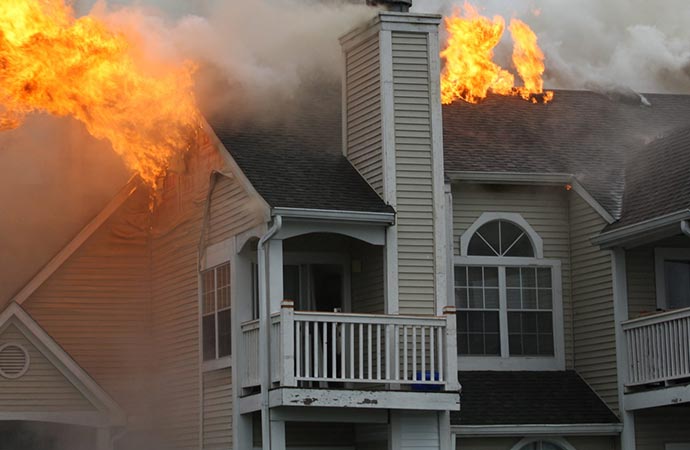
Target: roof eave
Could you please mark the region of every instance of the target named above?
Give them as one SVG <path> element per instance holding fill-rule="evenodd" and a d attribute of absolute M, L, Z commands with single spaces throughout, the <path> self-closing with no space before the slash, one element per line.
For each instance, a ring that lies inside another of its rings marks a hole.
<path fill-rule="evenodd" d="M 690 219 L 690 209 L 685 209 L 661 216 L 656 217 L 649 219 L 613 230 L 602 233 L 592 238 L 592 243 L 603 248 L 610 248 L 632 242 L 640 239 L 664 229 L 678 224 L 679 228 L 677 232 L 681 233 L 680 224 L 682 221 Z"/>

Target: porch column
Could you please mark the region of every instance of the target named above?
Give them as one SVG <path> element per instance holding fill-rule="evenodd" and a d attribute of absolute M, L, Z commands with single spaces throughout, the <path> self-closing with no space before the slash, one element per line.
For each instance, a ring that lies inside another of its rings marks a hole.
<path fill-rule="evenodd" d="M 625 385 L 628 374 L 628 355 L 626 339 L 621 324 L 628 319 L 628 305 L 627 282 L 625 250 L 622 248 L 614 248 L 611 253 L 612 262 L 613 294 L 615 330 L 619 409 L 619 413 L 623 426 L 621 434 L 621 449 L 626 450 L 636 450 L 634 413 L 625 410 Z"/>
<path fill-rule="evenodd" d="M 279 239 L 272 239 L 267 244 L 268 288 L 269 310 L 269 314 L 278 313 L 281 311 L 281 303 L 284 297 L 283 292 L 283 241 Z"/>
<path fill-rule="evenodd" d="M 264 445 L 264 450 L 287 450 L 286 442 L 285 421 L 281 420 L 275 420 L 272 418 L 270 422 L 270 426 L 271 442 L 270 449 L 267 449 Z"/>
<path fill-rule="evenodd" d="M 96 450 L 113 450 L 110 428 L 98 428 L 96 436 L 97 443 L 96 444 Z"/>

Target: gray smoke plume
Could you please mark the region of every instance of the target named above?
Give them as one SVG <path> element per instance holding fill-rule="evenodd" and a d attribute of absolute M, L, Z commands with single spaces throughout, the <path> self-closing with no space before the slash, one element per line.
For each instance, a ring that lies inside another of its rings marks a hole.
<path fill-rule="evenodd" d="M 500 14 L 508 20 L 513 17 L 520 18 L 530 25 L 538 35 L 540 44 L 546 55 L 545 85 L 552 88 L 611 90 L 631 89 L 639 92 L 690 93 L 690 26 L 690 10 L 686 0 L 662 0 L 655 3 L 644 0 L 577 0 L 573 1 L 553 0 L 478 0 L 473 2 L 486 15 Z M 417 11 L 450 13 L 454 7 L 463 5 L 460 0 L 416 0 L 413 7 Z M 501 42 L 502 48 L 497 50 L 501 66 L 510 67 L 510 42 Z"/>

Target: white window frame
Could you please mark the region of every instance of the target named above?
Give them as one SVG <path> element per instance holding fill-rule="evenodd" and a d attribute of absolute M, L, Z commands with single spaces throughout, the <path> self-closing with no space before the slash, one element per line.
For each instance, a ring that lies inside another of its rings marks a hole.
<path fill-rule="evenodd" d="M 236 297 L 235 286 L 235 263 L 232 259 L 234 252 L 234 243 L 233 239 L 227 239 L 217 244 L 207 247 L 200 260 L 198 276 L 198 303 L 199 349 L 199 359 L 201 363 L 201 369 L 202 373 L 232 367 L 233 360 L 232 355 L 232 350 L 230 355 L 219 358 L 208 360 L 203 360 L 203 278 L 202 273 L 225 263 L 230 263 L 230 308 L 232 316 L 235 308 L 234 301 Z M 233 340 L 237 339 L 234 319 L 232 322 L 233 334 Z M 218 325 L 216 320 L 216 347 L 218 344 Z"/>
<path fill-rule="evenodd" d="M 501 356 L 488 356 L 458 355 L 458 370 L 565 370 L 565 348 L 563 315 L 562 276 L 561 259 L 543 259 L 543 242 L 541 238 L 520 214 L 492 212 L 483 214 L 461 235 L 461 256 L 454 256 L 454 266 L 528 267 L 550 267 L 552 271 L 552 280 L 553 298 L 552 311 L 554 346 L 554 356 L 512 356 L 508 354 L 509 338 L 507 313 L 508 315 L 505 273 L 499 269 L 499 319 L 501 350 Z M 533 245 L 535 257 L 468 256 L 467 251 L 470 239 L 481 226 L 493 220 L 504 220 L 514 223 L 525 231 Z"/>
<path fill-rule="evenodd" d="M 520 441 L 511 448 L 511 450 L 522 450 L 524 446 L 537 442 L 547 442 L 561 447 L 565 450 L 577 450 L 573 445 L 563 438 L 559 437 L 543 436 L 545 437 L 531 437 L 525 438 Z"/>
<path fill-rule="evenodd" d="M 657 308 L 664 310 L 668 310 L 668 305 L 666 295 L 666 289 L 664 261 L 669 260 L 685 260 L 690 261 L 690 248 L 655 248 L 655 272 Z"/>

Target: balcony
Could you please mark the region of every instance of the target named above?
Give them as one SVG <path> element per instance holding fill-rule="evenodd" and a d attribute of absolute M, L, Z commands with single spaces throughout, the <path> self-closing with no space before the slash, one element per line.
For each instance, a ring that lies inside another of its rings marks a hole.
<path fill-rule="evenodd" d="M 457 382 L 455 313 L 453 308 L 448 309 L 445 316 L 438 317 L 294 311 L 292 301 L 284 301 L 280 312 L 271 317 L 270 348 L 270 369 L 272 389 L 292 388 L 311 392 L 304 398 L 315 399 L 320 391 L 367 391 L 361 396 L 370 400 L 358 403 L 362 407 L 395 407 L 390 402 L 372 395 L 373 392 L 394 392 L 398 395 L 408 393 L 440 395 L 448 391 L 455 391 L 452 396 L 438 403 L 439 408 L 457 409 Z M 260 382 L 259 345 L 259 321 L 250 321 L 242 324 L 243 363 L 240 368 L 241 386 L 247 396 L 258 390 Z M 408 399 L 405 403 L 408 410 L 415 405 Z M 293 391 L 291 399 L 300 398 L 299 394 Z"/>
<path fill-rule="evenodd" d="M 688 386 L 690 379 L 690 307 L 643 317 L 627 321 L 622 324 L 627 350 L 628 364 L 626 388 L 626 408 L 631 410 L 643 407 L 686 402 L 690 400 L 690 390 Z"/>

